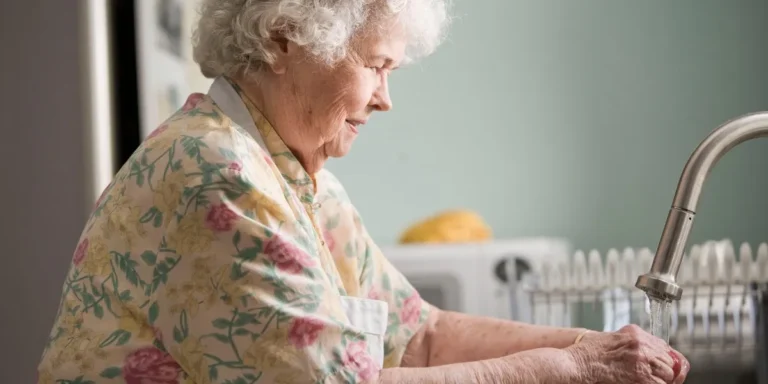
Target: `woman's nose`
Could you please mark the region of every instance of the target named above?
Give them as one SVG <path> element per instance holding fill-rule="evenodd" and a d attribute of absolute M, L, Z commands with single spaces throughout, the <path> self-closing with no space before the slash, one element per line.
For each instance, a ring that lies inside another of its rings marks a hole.
<path fill-rule="evenodd" d="M 372 100 L 373 106 L 376 110 L 385 112 L 392 109 L 392 103 L 388 89 L 388 80 L 386 76 L 384 76 L 380 85 L 375 92 Z"/>

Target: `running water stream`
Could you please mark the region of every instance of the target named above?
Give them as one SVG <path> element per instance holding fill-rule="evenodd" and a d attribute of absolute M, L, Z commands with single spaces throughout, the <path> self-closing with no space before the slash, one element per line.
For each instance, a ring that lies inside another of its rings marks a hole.
<path fill-rule="evenodd" d="M 663 299 L 661 299 L 648 295 L 648 297 L 650 304 L 650 322 L 651 334 L 662 339 L 669 345 L 670 319 L 671 321 L 670 310 L 670 306 L 671 302 Z"/>

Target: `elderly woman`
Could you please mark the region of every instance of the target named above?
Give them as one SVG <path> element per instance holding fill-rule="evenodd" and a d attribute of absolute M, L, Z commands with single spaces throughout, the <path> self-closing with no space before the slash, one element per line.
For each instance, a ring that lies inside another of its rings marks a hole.
<path fill-rule="evenodd" d="M 448 19 L 445 0 L 208 0 L 203 3 L 193 54 L 205 75 L 216 79 L 208 94 L 195 94 L 141 145 L 97 201 L 74 252 L 71 268 L 65 279 L 60 309 L 39 367 L 39 383 L 127 383 L 131 384 L 208 383 L 675 383 L 683 382 L 689 367 L 683 356 L 633 325 L 614 333 L 544 327 L 442 311 L 429 305 L 382 255 L 338 180 L 322 166 L 328 158 L 344 156 L 373 113 L 392 109 L 387 79 L 403 63 L 432 52 L 443 35 Z"/>

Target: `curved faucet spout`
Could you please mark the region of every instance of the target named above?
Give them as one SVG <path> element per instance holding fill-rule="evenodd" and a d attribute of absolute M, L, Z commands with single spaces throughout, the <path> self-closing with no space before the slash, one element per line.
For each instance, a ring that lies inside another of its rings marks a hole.
<path fill-rule="evenodd" d="M 710 133 L 695 150 L 687 162 L 680 178 L 672 205 L 663 230 L 650 271 L 637 279 L 636 287 L 644 291 L 649 295 L 666 301 L 679 300 L 682 294 L 682 289 L 676 282 L 688 237 L 691 231 L 703 185 L 711 170 L 722 156 L 740 143 L 759 137 L 768 137 L 768 112 L 758 112 L 742 116 L 725 123 Z"/>

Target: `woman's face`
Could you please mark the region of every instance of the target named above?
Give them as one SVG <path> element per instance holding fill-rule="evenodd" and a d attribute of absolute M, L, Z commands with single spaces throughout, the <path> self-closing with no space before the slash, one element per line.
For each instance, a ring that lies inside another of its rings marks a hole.
<path fill-rule="evenodd" d="M 392 107 L 388 87 L 388 77 L 403 59 L 406 42 L 402 33 L 394 33 L 398 28 L 391 28 L 386 36 L 382 34 L 368 34 L 354 41 L 351 55 L 332 67 L 311 60 L 301 49 L 289 43 L 284 53 L 284 67 L 275 66 L 283 102 L 275 109 L 282 109 L 281 117 L 272 122 L 283 140 L 310 172 L 316 172 L 328 157 L 339 157 L 348 153 L 355 138 L 365 129 L 363 125 L 368 121 L 373 111 L 389 111 Z"/>

